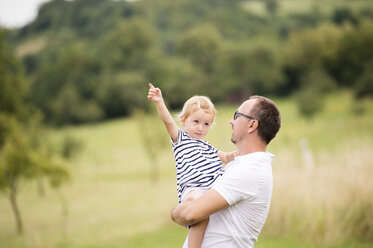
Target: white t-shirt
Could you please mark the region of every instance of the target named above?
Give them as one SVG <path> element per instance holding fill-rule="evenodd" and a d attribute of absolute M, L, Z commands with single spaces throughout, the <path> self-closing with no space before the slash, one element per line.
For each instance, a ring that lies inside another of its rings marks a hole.
<path fill-rule="evenodd" d="M 268 152 L 258 152 L 242 156 L 238 156 L 232 161 L 226 165 L 225 172 L 214 184 L 212 188 L 218 192 L 230 205 L 226 208 L 211 215 L 204 236 L 201 248 L 252 248 L 257 240 L 259 234 L 266 220 L 269 211 L 273 184 L 272 168 L 271 163 L 274 156 Z M 188 241 L 186 240 L 183 247 L 187 248 Z"/>

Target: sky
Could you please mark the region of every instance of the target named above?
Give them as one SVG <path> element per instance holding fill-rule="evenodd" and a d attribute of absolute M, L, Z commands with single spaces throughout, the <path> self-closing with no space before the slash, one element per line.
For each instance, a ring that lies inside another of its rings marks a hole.
<path fill-rule="evenodd" d="M 0 0 L 0 26 L 8 28 L 18 28 L 23 26 L 27 24 L 36 18 L 39 6 L 43 3 L 50 1 L 51 0 Z"/>

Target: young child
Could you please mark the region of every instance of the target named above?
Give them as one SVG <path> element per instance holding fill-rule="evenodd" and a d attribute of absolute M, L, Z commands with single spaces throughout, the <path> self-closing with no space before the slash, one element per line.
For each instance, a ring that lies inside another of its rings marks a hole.
<path fill-rule="evenodd" d="M 177 190 L 179 202 L 186 201 L 198 198 L 211 187 L 213 183 L 223 172 L 222 162 L 227 163 L 232 160 L 237 155 L 237 151 L 228 153 L 218 150 L 202 139 L 208 132 L 215 118 L 216 110 L 210 99 L 204 96 L 195 96 L 186 101 L 182 111 L 178 116 L 183 129 L 179 129 L 175 121 L 169 112 L 164 102 L 160 89 L 155 87 L 149 83 L 148 99 L 152 101 L 156 104 L 157 111 L 160 118 L 164 124 L 170 136 L 175 157 L 177 181 Z M 208 223 L 208 218 L 190 227 L 188 235 L 188 248 L 193 248 L 200 247 L 206 227 Z"/>

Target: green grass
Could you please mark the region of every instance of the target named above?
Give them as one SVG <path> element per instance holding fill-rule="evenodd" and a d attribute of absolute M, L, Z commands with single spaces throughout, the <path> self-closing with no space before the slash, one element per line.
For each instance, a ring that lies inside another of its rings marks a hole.
<path fill-rule="evenodd" d="M 167 248 L 182 247 L 183 243 L 185 239 L 186 233 L 185 229 L 181 227 L 177 227 L 170 225 L 168 225 L 156 231 L 152 232 L 142 233 L 128 239 L 122 244 L 102 246 L 103 245 L 98 245 L 86 246 L 92 248 L 128 248 L 151 247 L 158 247 Z M 304 241 L 300 241 L 293 238 L 264 237 L 259 240 L 255 246 L 257 248 L 344 248 L 371 248 L 373 243 L 353 242 L 348 242 L 340 244 L 330 245 L 315 244 L 305 243 Z M 79 248 L 76 246 L 66 243 L 59 246 L 61 248 Z"/>
<path fill-rule="evenodd" d="M 156 184 L 151 179 L 151 169 L 155 163 L 148 158 L 142 142 L 138 120 L 130 117 L 98 124 L 66 128 L 52 131 L 53 141 L 58 144 L 66 134 L 79 139 L 83 146 L 78 156 L 71 161 L 69 165 L 73 178 L 57 192 L 46 186 L 46 196 L 42 197 L 37 194 L 37 184 L 24 182 L 18 198 L 26 233 L 22 236 L 15 235 L 15 224 L 9 203 L 3 194 L 0 198 L 0 247 L 15 248 L 54 247 L 61 248 L 106 247 L 181 247 L 187 231 L 170 221 L 169 212 L 177 203 L 173 156 L 166 132 L 158 126 L 159 122 L 156 117 L 150 121 L 149 129 L 161 132 L 154 144 L 166 142 L 166 146 L 159 150 L 158 167 L 159 178 Z M 360 248 L 373 247 L 372 235 L 373 221 L 371 209 L 373 209 L 372 161 L 373 137 L 373 100 L 364 102 L 366 112 L 362 115 L 355 115 L 351 110 L 355 104 L 349 92 L 340 92 L 327 98 L 324 111 L 320 113 L 311 121 L 300 117 L 292 100 L 276 100 L 280 108 L 282 116 L 282 127 L 278 136 L 269 146 L 269 150 L 276 155 L 273 166 L 274 174 L 274 190 L 270 213 L 256 247 L 265 248 L 319 247 L 324 248 Z M 230 141 L 231 129 L 229 122 L 234 111 L 239 106 L 217 106 L 218 113 L 216 126 L 212 128 L 206 139 L 220 149 L 228 151 L 236 149 Z M 299 141 L 304 138 L 308 140 L 315 162 L 315 168 L 311 172 L 304 169 Z M 364 239 L 372 242 L 363 243 Z"/>
<path fill-rule="evenodd" d="M 154 232 L 148 232 L 139 234 L 128 239 L 122 244 L 102 246 L 103 245 L 97 245 L 87 246 L 87 248 L 128 248 L 151 247 L 158 247 L 167 248 L 182 247 L 186 234 L 187 234 L 184 228 L 180 227 L 176 227 L 172 225 L 167 225 Z M 297 240 L 293 238 L 264 237 L 259 240 L 255 246 L 257 248 L 344 248 L 372 248 L 372 243 L 354 242 L 347 242 L 342 244 L 328 245 L 312 244 Z M 67 243 L 59 245 L 60 248 L 78 248 L 78 246 L 71 245 Z"/>
<path fill-rule="evenodd" d="M 311 13 L 316 10 L 323 15 L 328 16 L 332 14 L 335 9 L 342 8 L 348 8 L 352 10 L 357 12 L 363 10 L 367 8 L 367 6 L 371 6 L 371 0 L 356 0 L 352 1 L 348 0 L 305 0 L 301 1 L 297 0 L 278 0 L 278 9 L 277 16 L 285 17 L 294 14 L 307 14 Z M 266 9 L 264 2 L 265 1 L 255 0 L 245 2 L 244 7 L 250 12 L 260 16 L 265 16 L 269 14 Z"/>

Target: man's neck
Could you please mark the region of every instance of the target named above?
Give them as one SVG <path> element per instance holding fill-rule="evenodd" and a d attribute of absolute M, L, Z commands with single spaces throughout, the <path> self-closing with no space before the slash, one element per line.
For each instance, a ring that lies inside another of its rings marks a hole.
<path fill-rule="evenodd" d="M 240 155 L 244 155 L 257 152 L 266 152 L 267 146 L 264 142 L 257 142 L 251 141 L 253 142 L 243 142 L 239 144 L 237 144 L 237 147 Z"/>

